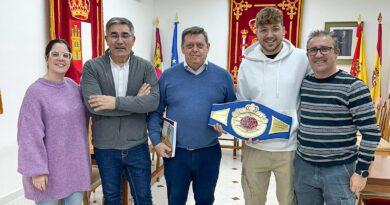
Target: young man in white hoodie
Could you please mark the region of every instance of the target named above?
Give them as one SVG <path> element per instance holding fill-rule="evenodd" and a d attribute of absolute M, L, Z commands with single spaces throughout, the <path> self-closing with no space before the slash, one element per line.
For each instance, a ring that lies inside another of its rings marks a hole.
<path fill-rule="evenodd" d="M 274 7 L 265 7 L 256 16 L 256 28 L 258 42 L 247 48 L 238 73 L 237 96 L 238 100 L 248 100 L 257 102 L 270 108 L 278 112 L 289 116 L 293 118 L 289 139 L 285 141 L 277 140 L 260 141 L 253 142 L 249 140 L 244 147 L 243 155 L 242 184 L 244 195 L 246 205 L 265 205 L 266 198 L 271 172 L 274 173 L 276 180 L 276 194 L 280 205 L 291 205 L 295 204 L 295 200 L 293 186 L 293 163 L 295 155 L 297 136 L 298 120 L 297 115 L 299 104 L 299 92 L 302 80 L 309 72 L 308 61 L 304 50 L 295 48 L 290 41 L 283 38 L 285 30 L 283 24 L 283 15 L 282 11 Z"/>

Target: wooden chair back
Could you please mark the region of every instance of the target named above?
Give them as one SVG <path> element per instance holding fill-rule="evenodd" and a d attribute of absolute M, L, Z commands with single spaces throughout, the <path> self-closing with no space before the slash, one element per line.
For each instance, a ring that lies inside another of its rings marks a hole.
<path fill-rule="evenodd" d="M 382 136 L 382 138 L 386 140 L 387 141 L 389 141 L 390 129 L 389 121 L 390 119 L 390 104 L 389 100 L 385 101 L 385 102 L 381 108 L 380 115 L 380 121 L 378 125 L 379 125 Z"/>
<path fill-rule="evenodd" d="M 375 113 L 376 114 L 376 118 L 378 125 L 380 122 L 380 111 L 382 107 L 382 103 L 380 98 L 378 98 L 374 103 L 373 101 Z"/>

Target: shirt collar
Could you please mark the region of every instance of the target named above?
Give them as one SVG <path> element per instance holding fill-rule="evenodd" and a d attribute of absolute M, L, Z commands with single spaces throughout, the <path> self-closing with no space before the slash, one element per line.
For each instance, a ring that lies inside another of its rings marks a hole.
<path fill-rule="evenodd" d="M 206 59 L 203 65 L 197 70 L 196 71 L 188 65 L 185 59 L 184 60 L 184 68 L 188 71 L 196 75 L 200 74 L 201 73 L 205 70 L 207 70 L 208 64 L 208 60 Z"/>
<path fill-rule="evenodd" d="M 113 61 L 113 60 L 110 55 L 109 55 L 111 67 L 120 68 L 125 68 L 123 69 L 128 70 L 129 68 L 130 55 L 124 65 L 121 67 Z"/>

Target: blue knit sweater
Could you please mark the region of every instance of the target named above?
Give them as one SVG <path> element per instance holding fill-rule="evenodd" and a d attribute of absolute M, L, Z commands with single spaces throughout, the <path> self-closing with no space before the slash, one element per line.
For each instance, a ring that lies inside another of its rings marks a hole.
<path fill-rule="evenodd" d="M 166 108 L 166 116 L 171 119 L 177 122 L 177 139 L 176 146 L 182 148 L 200 148 L 212 146 L 218 144 L 217 136 L 219 135 L 212 127 L 208 125 L 208 121 L 212 104 L 217 103 L 222 103 L 231 102 L 236 100 L 233 84 L 230 74 L 224 69 L 214 64 L 209 62 L 207 67 L 200 75 L 194 75 L 185 69 L 183 63 L 181 63 L 165 71 L 162 75 L 159 81 L 160 91 L 160 102 L 157 110 L 149 114 L 148 123 L 148 130 L 150 138 L 154 146 L 160 143 L 160 133 L 162 121 L 161 118 Z"/>

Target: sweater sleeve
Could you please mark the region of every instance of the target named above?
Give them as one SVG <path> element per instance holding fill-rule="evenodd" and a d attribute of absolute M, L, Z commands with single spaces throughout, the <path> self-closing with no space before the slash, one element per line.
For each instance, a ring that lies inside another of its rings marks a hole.
<path fill-rule="evenodd" d="M 148 132 L 150 139 L 152 142 L 153 146 L 155 146 L 161 142 L 160 135 L 162 123 L 162 117 L 166 107 L 166 103 L 165 99 L 166 95 L 165 90 L 166 92 L 166 88 L 164 84 L 164 72 L 159 81 L 160 93 L 160 98 L 158 108 L 153 112 L 149 113 L 147 123 L 148 128 Z"/>
<path fill-rule="evenodd" d="M 49 175 L 47 152 L 45 142 L 45 133 L 44 116 L 43 109 L 41 104 L 36 96 L 36 93 L 32 93 L 30 89 L 26 93 L 21 108 L 19 115 L 17 141 L 19 146 L 18 155 L 18 172 L 25 176 L 32 177 L 30 176 L 45 175 Z"/>
<path fill-rule="evenodd" d="M 151 88 L 151 90 L 149 94 L 144 96 L 131 96 L 117 97 L 116 100 L 116 109 L 122 111 L 127 111 L 137 113 L 145 113 L 154 111 L 157 108 L 159 100 L 159 87 L 156 73 L 154 67 L 149 63 L 144 63 L 146 71 L 145 70 L 144 83 L 150 84 Z"/>
<path fill-rule="evenodd" d="M 82 103 L 83 102 L 85 114 L 86 124 L 87 129 L 91 128 L 90 127 L 90 118 L 91 116 L 89 111 L 88 110 L 87 105 L 86 107 L 86 102 L 84 102 L 84 99 L 82 95 L 81 88 L 79 85 L 78 87 L 80 94 Z"/>
<path fill-rule="evenodd" d="M 375 150 L 380 140 L 381 135 L 378 127 L 376 123 L 375 111 L 371 99 L 369 90 L 367 86 L 363 84 L 363 82 L 357 79 L 351 86 L 349 93 L 349 108 L 351 112 L 354 121 L 358 129 L 362 135 L 362 140 L 361 140 L 358 152 L 358 162 L 356 168 L 357 171 L 364 170 L 368 170 L 369 166 L 374 159 Z"/>
<path fill-rule="evenodd" d="M 236 100 L 236 97 L 234 88 L 234 84 L 232 79 L 229 73 L 227 71 L 226 74 L 226 81 L 227 85 L 225 99 L 225 103 L 232 102 Z"/>

